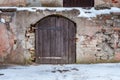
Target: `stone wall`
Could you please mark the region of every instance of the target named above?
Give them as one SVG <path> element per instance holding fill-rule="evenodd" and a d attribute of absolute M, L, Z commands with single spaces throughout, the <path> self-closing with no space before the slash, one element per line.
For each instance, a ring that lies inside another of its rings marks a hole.
<path fill-rule="evenodd" d="M 104 7 L 102 6 L 107 7 L 120 7 L 120 0 L 95 0 L 95 6 Z"/>
<path fill-rule="evenodd" d="M 41 3 L 43 7 L 62 7 L 63 5 L 63 0 L 40 0 Z"/>
<path fill-rule="evenodd" d="M 0 6 L 4 7 L 5 6 L 13 7 L 14 6 L 26 6 L 26 0 L 0 0 Z"/>
<path fill-rule="evenodd" d="M 26 0 L 26 6 L 33 7 L 41 7 L 41 3 L 40 0 Z"/>
<path fill-rule="evenodd" d="M 76 63 L 88 63 L 107 62 L 119 62 L 120 60 L 120 17 L 120 13 L 118 12 L 113 12 L 109 14 L 105 14 L 97 15 L 97 17 L 89 18 L 82 17 L 78 17 L 79 13 L 80 15 L 81 13 L 78 9 L 64 10 L 59 11 L 46 9 L 44 10 L 37 10 L 33 12 L 32 12 L 28 10 L 15 11 L 11 12 L 6 12 L 6 11 L 1 13 L 0 16 L 1 21 L 0 24 L 0 62 L 13 63 L 17 63 L 22 64 L 31 63 L 32 59 L 33 61 L 35 57 L 35 29 L 33 25 L 38 21 L 43 18 L 50 15 L 59 15 L 64 16 L 70 19 L 76 23 L 77 25 L 76 44 Z"/>
<path fill-rule="evenodd" d="M 63 0 L 0 0 L 0 6 L 7 6 L 11 7 L 12 6 L 16 6 L 20 7 L 22 6 L 35 7 L 39 7 L 37 6 L 42 7 L 40 6 L 45 7 L 62 7 L 63 5 Z M 94 0 L 95 7 L 99 7 L 97 6 L 102 7 L 120 7 L 120 0 Z"/>
<path fill-rule="evenodd" d="M 62 7 L 63 5 L 63 1 L 61 0 L 0 0 L 0 6 L 5 6 L 14 7 L 12 6 L 23 7 L 25 6 L 30 7 L 41 7 L 42 4 L 42 7 Z"/>

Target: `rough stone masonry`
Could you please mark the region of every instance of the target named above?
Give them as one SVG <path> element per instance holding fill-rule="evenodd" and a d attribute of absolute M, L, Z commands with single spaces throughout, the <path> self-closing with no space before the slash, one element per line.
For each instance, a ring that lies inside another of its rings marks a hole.
<path fill-rule="evenodd" d="M 77 27 L 76 42 L 76 63 L 89 63 L 108 62 L 119 62 L 120 60 L 120 16 L 120 12 L 112 12 L 108 14 L 100 14 L 95 17 L 88 17 L 90 18 L 82 17 L 77 17 L 81 14 L 82 14 L 80 10 L 76 8 L 77 9 L 64 9 L 60 10 L 54 9 L 40 9 L 32 8 L 33 11 L 30 10 L 32 9 L 26 8 L 28 9 L 14 8 L 10 9 L 12 8 L 2 9 L 1 7 L 0 18 L 0 62 L 3 63 L 10 63 L 23 64 L 27 64 L 32 63 L 35 57 L 35 29 L 33 25 L 34 24 L 43 18 L 50 15 L 60 15 L 68 18 L 75 22 Z M 86 14 L 90 13 L 89 10 L 86 10 L 85 12 Z"/>
<path fill-rule="evenodd" d="M 61 0 L 0 0 L 0 6 L 4 7 L 2 6 L 11 7 L 17 7 L 15 6 L 20 7 L 42 7 L 40 6 L 45 7 L 63 7 L 63 2 L 65 1 Z M 120 7 L 120 0 L 94 0 L 94 7 L 99 7 L 97 6 L 102 7 Z"/>

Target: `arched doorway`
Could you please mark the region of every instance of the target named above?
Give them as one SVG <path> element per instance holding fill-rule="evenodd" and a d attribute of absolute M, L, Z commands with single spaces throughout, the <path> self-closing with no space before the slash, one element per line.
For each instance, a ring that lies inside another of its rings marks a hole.
<path fill-rule="evenodd" d="M 50 16 L 48 16 L 42 19 L 36 23 L 36 30 L 35 32 L 36 36 L 35 41 L 36 47 L 35 45 L 36 51 L 36 62 L 42 64 L 68 64 L 75 63 L 76 57 L 76 46 L 75 41 L 76 29 L 76 24 L 72 21 L 67 18 L 62 16 L 52 15 Z"/>

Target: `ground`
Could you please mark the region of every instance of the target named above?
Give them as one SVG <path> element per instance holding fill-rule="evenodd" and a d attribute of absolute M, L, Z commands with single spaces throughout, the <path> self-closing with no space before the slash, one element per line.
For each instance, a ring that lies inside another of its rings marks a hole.
<path fill-rule="evenodd" d="M 6 67 L 5 65 L 5 68 L 1 66 L 0 71 L 0 80 L 120 80 L 120 63 L 109 63 L 105 64 L 77 64 L 61 65 L 38 65 L 22 66 L 14 66 Z"/>

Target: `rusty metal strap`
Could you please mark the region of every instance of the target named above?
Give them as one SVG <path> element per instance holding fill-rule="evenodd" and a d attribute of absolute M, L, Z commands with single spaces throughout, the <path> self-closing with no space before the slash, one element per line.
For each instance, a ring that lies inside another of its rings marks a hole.
<path fill-rule="evenodd" d="M 39 59 L 62 59 L 62 57 L 39 57 Z"/>

